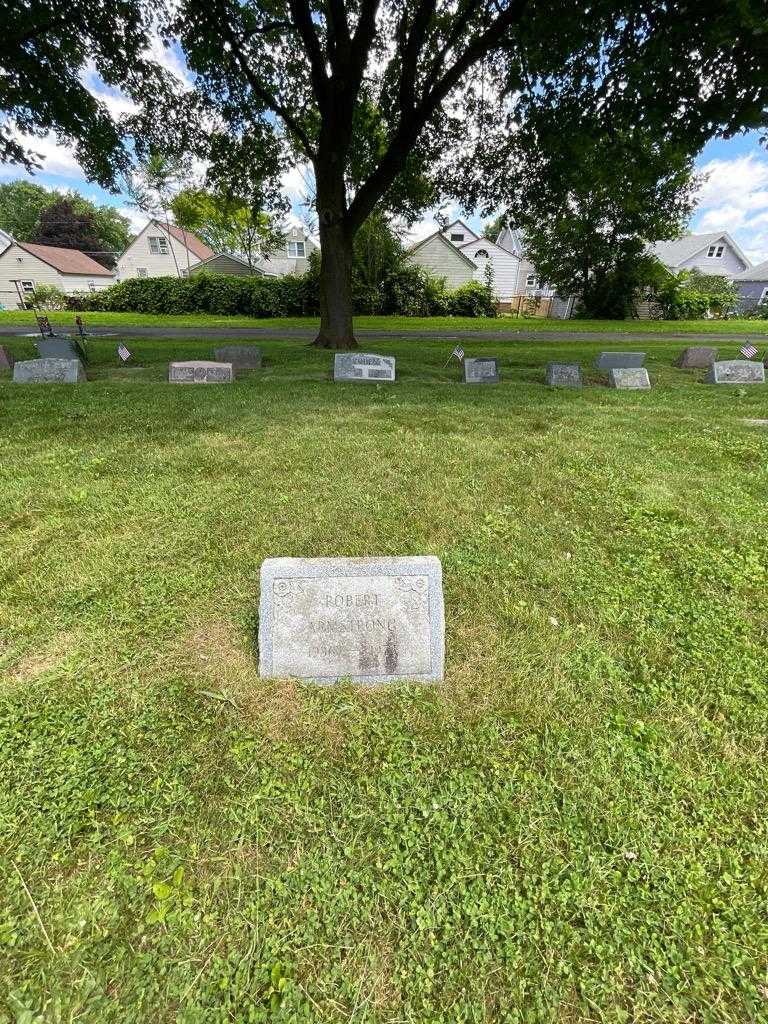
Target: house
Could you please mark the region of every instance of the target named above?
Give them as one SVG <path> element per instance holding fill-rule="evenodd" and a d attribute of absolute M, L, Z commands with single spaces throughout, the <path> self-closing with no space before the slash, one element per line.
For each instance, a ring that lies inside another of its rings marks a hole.
<path fill-rule="evenodd" d="M 493 292 L 502 303 L 519 294 L 519 282 L 521 258 L 482 236 L 477 236 L 474 240 L 461 244 L 460 251 L 469 256 L 477 267 L 473 278 L 481 283 L 486 283 L 489 266 L 492 273 Z"/>
<path fill-rule="evenodd" d="M 738 245 L 727 232 L 713 232 L 705 234 L 687 234 L 678 239 L 659 241 L 650 246 L 650 251 L 671 273 L 677 273 L 682 270 L 697 270 L 704 274 L 723 276 L 730 279 L 750 268 L 752 263 Z"/>
<path fill-rule="evenodd" d="M 519 273 L 516 294 L 532 298 L 550 298 L 555 296 L 555 290 L 545 281 L 541 280 L 535 266 L 525 255 L 525 236 L 521 230 L 507 225 L 500 231 L 496 241 L 497 245 L 520 257 Z"/>
<path fill-rule="evenodd" d="M 110 286 L 116 280 L 113 272 L 79 250 L 28 243 L 23 243 L 12 240 L 0 253 L 0 302 L 6 308 L 24 308 L 26 302 L 31 301 L 36 287 L 42 284 L 55 286 L 67 294 L 93 291 Z"/>
<path fill-rule="evenodd" d="M 281 276 L 293 274 L 301 275 L 309 269 L 309 258 L 312 252 L 320 250 L 319 242 L 311 236 L 307 230 L 301 225 L 295 225 L 288 230 L 279 246 L 271 251 L 260 256 L 257 265 L 267 276 Z"/>
<path fill-rule="evenodd" d="M 239 256 L 231 253 L 221 253 L 212 256 L 195 264 L 184 276 L 197 274 L 201 272 L 206 272 L 246 277 L 253 276 L 268 276 L 256 261 L 252 267 L 246 260 Z"/>
<path fill-rule="evenodd" d="M 214 256 L 214 252 L 195 234 L 174 224 L 166 224 L 153 218 L 133 240 L 117 261 L 115 270 L 117 279 L 123 281 L 128 279 L 166 276 L 181 277 L 198 263 Z"/>
<path fill-rule="evenodd" d="M 768 260 L 737 274 L 733 278 L 733 284 L 737 287 L 739 294 L 739 306 L 742 311 L 747 311 L 768 304 Z"/>
<path fill-rule="evenodd" d="M 446 237 L 446 233 L 439 230 L 426 238 L 412 245 L 408 250 L 407 257 L 410 262 L 422 267 L 432 276 L 444 279 L 447 287 L 453 289 L 474 280 L 478 267 L 471 258 Z"/>

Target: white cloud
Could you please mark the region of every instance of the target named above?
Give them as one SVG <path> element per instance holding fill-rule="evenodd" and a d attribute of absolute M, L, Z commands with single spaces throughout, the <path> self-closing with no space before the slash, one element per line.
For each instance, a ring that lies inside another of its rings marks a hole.
<path fill-rule="evenodd" d="M 706 232 L 722 230 L 730 233 L 753 261 L 760 262 L 768 256 L 768 233 L 764 229 L 768 221 L 768 155 L 761 149 L 730 159 L 712 159 L 700 169 L 707 177 L 699 192 L 699 205 L 692 224 L 692 230 Z"/>

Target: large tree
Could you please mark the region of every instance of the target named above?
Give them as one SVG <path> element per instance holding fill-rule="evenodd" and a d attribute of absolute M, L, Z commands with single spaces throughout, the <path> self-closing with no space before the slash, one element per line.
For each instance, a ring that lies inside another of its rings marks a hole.
<path fill-rule="evenodd" d="M 130 221 L 113 206 L 95 204 L 74 190 L 65 192 L 51 191 L 33 182 L 15 180 L 0 185 L 0 227 L 18 240 L 24 242 L 42 241 L 41 232 L 52 239 L 51 230 L 62 232 L 49 224 L 43 228 L 43 221 L 51 207 L 65 205 L 59 209 L 67 211 L 66 217 L 70 222 L 68 234 L 81 243 L 68 246 L 101 253 L 98 260 L 108 266 L 113 265 L 115 257 L 125 250 L 130 239 Z M 88 238 L 82 237 L 82 231 L 72 227 L 71 219 L 85 217 L 88 222 Z M 49 244 L 65 245 L 65 242 L 49 240 Z"/>
<path fill-rule="evenodd" d="M 648 242 L 677 237 L 689 221 L 699 180 L 693 172 L 692 159 L 682 148 L 657 142 L 650 132 L 637 128 L 630 132 L 617 132 L 598 138 L 587 146 L 563 134 L 535 152 L 522 141 L 514 169 L 515 186 L 509 196 L 509 218 L 524 234 L 525 256 L 534 264 L 540 277 L 556 287 L 561 295 L 577 295 L 585 314 L 599 318 L 621 318 L 632 315 L 639 290 L 658 278 L 656 263 L 648 254 Z"/>
<path fill-rule="evenodd" d="M 139 99 L 159 98 L 168 79 L 151 59 L 150 43 L 159 5 L 136 0 L 11 0 L 2 4 L 0 43 L 0 163 L 15 163 L 30 170 L 40 165 L 34 139 L 52 131 L 59 140 L 73 144 L 78 161 L 89 176 L 105 185 L 113 185 L 118 168 L 126 166 L 128 156 L 122 144 L 122 134 L 104 101 L 96 97 L 86 82 L 94 70 L 105 83 L 118 87 Z"/>
<path fill-rule="evenodd" d="M 376 205 L 414 209 L 428 198 L 453 194 L 460 179 L 452 174 L 452 159 L 477 150 L 476 178 L 484 177 L 485 129 L 501 127 L 510 138 L 521 120 L 550 105 L 558 118 L 558 100 L 586 81 L 601 112 L 597 130 L 604 131 L 617 119 L 625 126 L 644 118 L 652 131 L 680 138 L 693 150 L 710 135 L 758 122 L 768 99 L 768 39 L 763 2 L 720 3 L 713 0 L 624 0 L 594 0 L 589 5 L 529 0 L 271 0 L 183 0 L 169 29 L 178 35 L 196 79 L 196 90 L 219 139 L 277 134 L 288 156 L 311 162 L 314 170 L 319 231 L 322 249 L 320 346 L 354 346 L 350 283 L 354 237 Z M 560 120 L 560 131 L 578 131 L 581 126 Z M 425 168 L 432 169 L 431 187 L 425 187 Z"/>

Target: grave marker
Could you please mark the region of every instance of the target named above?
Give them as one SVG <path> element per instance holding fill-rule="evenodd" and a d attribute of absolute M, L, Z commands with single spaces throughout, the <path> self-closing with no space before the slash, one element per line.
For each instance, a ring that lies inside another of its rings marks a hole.
<path fill-rule="evenodd" d="M 638 368 L 643 366 L 647 354 L 643 352 L 627 352 L 605 351 L 600 353 L 595 362 L 595 368 L 604 371 L 609 371 L 613 369 L 632 368 Z"/>
<path fill-rule="evenodd" d="M 686 348 L 679 356 L 674 365 L 679 368 L 685 368 L 708 369 L 717 359 L 718 350 L 710 347 L 695 346 Z"/>
<path fill-rule="evenodd" d="M 67 360 L 80 359 L 81 355 L 76 346 L 69 338 L 51 338 L 40 339 L 36 343 L 38 354 L 41 359 L 63 359 Z"/>
<path fill-rule="evenodd" d="M 705 379 L 705 383 L 722 384 L 756 384 L 765 382 L 765 367 L 761 362 L 745 360 L 726 360 L 724 361 L 717 361 L 713 363 Z"/>
<path fill-rule="evenodd" d="M 582 384 L 581 367 L 579 363 L 563 363 L 551 362 L 547 364 L 546 375 L 546 384 L 553 387 L 562 387 L 581 388 Z"/>
<path fill-rule="evenodd" d="M 206 384 L 229 383 L 233 382 L 233 368 L 231 363 L 200 360 L 173 362 L 169 364 L 168 382 L 183 384 Z"/>
<path fill-rule="evenodd" d="M 641 390 L 650 389 L 651 385 L 647 370 L 640 367 L 625 367 L 611 369 L 608 374 L 609 380 L 609 387 L 619 389 Z"/>
<path fill-rule="evenodd" d="M 260 369 L 262 365 L 262 356 L 261 349 L 252 345 L 227 345 L 215 349 L 214 353 L 216 361 L 231 363 L 235 370 L 241 370 Z"/>
<path fill-rule="evenodd" d="M 370 381 L 378 383 L 395 381 L 395 358 L 368 353 L 336 353 L 334 361 L 334 381 Z"/>
<path fill-rule="evenodd" d="M 470 384 L 495 384 L 500 382 L 500 377 L 497 359 L 488 357 L 465 357 L 463 361 L 464 375 L 464 382 Z"/>
<path fill-rule="evenodd" d="M 271 558 L 262 562 L 259 629 L 259 670 L 262 677 L 296 677 L 327 685 L 345 677 L 364 684 L 397 680 L 438 681 L 443 679 L 444 649 L 444 614 L 441 562 L 434 556 L 368 558 Z"/>
<path fill-rule="evenodd" d="M 77 359 L 42 358 L 33 360 L 17 361 L 14 366 L 13 381 L 17 383 L 75 383 L 87 380 L 82 363 Z"/>

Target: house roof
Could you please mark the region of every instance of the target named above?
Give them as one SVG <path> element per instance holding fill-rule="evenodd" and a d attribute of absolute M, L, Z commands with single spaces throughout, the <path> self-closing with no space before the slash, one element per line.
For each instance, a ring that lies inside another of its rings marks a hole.
<path fill-rule="evenodd" d="M 513 252 L 522 256 L 524 245 L 524 237 L 523 232 L 519 229 L 507 225 L 500 231 L 495 243 L 506 251 Z"/>
<path fill-rule="evenodd" d="M 759 282 L 768 281 L 768 259 L 734 276 L 732 281 L 755 281 Z"/>
<path fill-rule="evenodd" d="M 691 258 L 718 241 L 725 241 L 748 268 L 752 263 L 738 245 L 726 231 L 701 234 L 687 234 L 678 239 L 658 241 L 651 245 L 651 253 L 667 266 L 676 267 Z"/>
<path fill-rule="evenodd" d="M 215 261 L 221 259 L 231 260 L 240 264 L 244 267 L 251 269 L 255 272 L 263 275 L 264 271 L 260 267 L 255 264 L 252 266 L 243 258 L 233 253 L 224 251 L 224 252 L 214 254 L 196 264 L 194 269 L 198 269 Z"/>
<path fill-rule="evenodd" d="M 477 269 L 477 265 L 454 244 L 447 240 L 442 232 L 439 230 L 418 242 L 413 244 L 408 248 L 408 252 L 414 253 L 430 241 L 434 239 L 439 239 L 440 243 L 446 246 L 449 250 L 474 269 Z"/>
<path fill-rule="evenodd" d="M 475 240 L 479 237 L 478 233 L 475 231 L 461 219 L 459 217 L 444 228 L 442 233 L 446 235 L 453 229 L 459 225 L 472 235 Z"/>
<path fill-rule="evenodd" d="M 154 219 L 150 224 L 155 224 L 170 233 L 173 238 L 185 247 L 202 261 L 216 255 L 212 249 L 203 242 L 200 238 L 190 231 L 182 228 L 174 224 L 164 224 Z"/>
<path fill-rule="evenodd" d="M 16 241 L 17 246 L 64 274 L 114 277 L 113 271 L 109 270 L 89 256 L 78 250 L 31 243 L 23 243 Z"/>
<path fill-rule="evenodd" d="M 514 253 L 484 236 L 478 236 L 472 241 L 464 243 L 456 247 L 463 251 L 474 248 L 479 245 L 490 250 L 495 250 L 499 253 L 504 256 L 515 258 L 520 261 L 521 257 L 516 253 Z"/>

